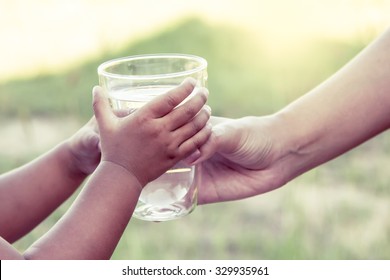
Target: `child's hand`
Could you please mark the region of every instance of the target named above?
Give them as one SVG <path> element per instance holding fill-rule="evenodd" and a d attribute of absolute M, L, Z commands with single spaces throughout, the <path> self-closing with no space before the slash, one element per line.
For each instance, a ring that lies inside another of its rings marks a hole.
<path fill-rule="evenodd" d="M 100 142 L 96 120 L 93 116 L 89 121 L 72 136 L 68 141 L 68 145 L 70 153 L 71 158 L 70 163 L 71 164 L 70 168 L 73 172 L 82 174 L 87 175 L 91 174 L 95 169 L 100 161 L 100 151 L 99 142 Z"/>
<path fill-rule="evenodd" d="M 191 94 L 195 86 L 195 80 L 188 79 L 180 86 L 156 98 L 127 117 L 117 117 L 112 111 L 102 89 L 98 87 L 94 87 L 94 97 L 93 106 L 101 137 L 102 161 L 111 162 L 124 168 L 135 176 L 142 186 L 158 177 L 185 157 L 199 153 L 199 149 L 207 140 L 211 133 L 211 126 L 207 125 L 211 112 L 209 106 L 204 106 L 207 100 L 208 93 L 206 89 L 201 89 L 185 103 L 178 106 L 183 100 Z"/>

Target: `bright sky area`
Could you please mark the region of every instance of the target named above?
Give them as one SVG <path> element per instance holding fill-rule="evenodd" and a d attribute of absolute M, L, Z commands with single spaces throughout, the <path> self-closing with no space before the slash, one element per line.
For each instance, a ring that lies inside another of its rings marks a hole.
<path fill-rule="evenodd" d="M 242 26 L 253 31 L 255 36 L 261 36 L 262 41 L 266 38 L 270 48 L 279 47 L 278 51 L 287 46 L 298 45 L 314 36 L 343 37 L 353 36 L 359 33 L 363 34 L 367 31 L 381 33 L 389 23 L 390 1 L 380 0 L 230 0 L 110 0 L 0 0 L 0 82 L 20 75 L 32 75 L 38 72 L 44 72 L 71 66 L 79 61 L 93 56 L 105 49 L 111 49 L 155 32 L 189 15 L 196 15 L 213 24 L 226 24 Z"/>

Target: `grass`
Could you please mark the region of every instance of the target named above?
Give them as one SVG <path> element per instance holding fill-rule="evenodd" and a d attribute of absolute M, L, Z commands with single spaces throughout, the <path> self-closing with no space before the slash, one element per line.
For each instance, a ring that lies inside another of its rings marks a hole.
<path fill-rule="evenodd" d="M 390 158 L 390 140 L 388 135 L 383 134 L 353 151 L 302 176 L 280 189 L 264 195 L 236 202 L 200 206 L 188 217 L 175 221 L 160 223 L 143 222 L 133 219 L 126 230 L 114 254 L 113 259 L 390 259 L 390 196 L 388 169 Z M 209 63 L 209 103 L 215 115 L 234 117 L 272 113 L 322 81 L 356 54 L 364 46 L 353 42 L 318 41 L 295 52 L 270 58 L 260 38 L 255 38 L 241 30 L 227 26 L 212 26 L 196 19 L 189 19 L 113 53 L 107 53 L 66 72 L 41 75 L 31 79 L 16 80 L 0 85 L 0 119 L 16 118 L 25 119 L 32 117 L 60 118 L 71 115 L 83 122 L 92 114 L 90 93 L 92 86 L 98 83 L 96 69 L 101 62 L 116 57 L 145 53 L 168 52 L 191 53 L 205 57 Z M 37 228 L 15 244 L 22 251 L 52 226 L 69 206 L 74 197 L 72 197 Z M 0 155 L 0 173 L 36 156 L 32 153 L 23 158 L 12 158 Z"/>

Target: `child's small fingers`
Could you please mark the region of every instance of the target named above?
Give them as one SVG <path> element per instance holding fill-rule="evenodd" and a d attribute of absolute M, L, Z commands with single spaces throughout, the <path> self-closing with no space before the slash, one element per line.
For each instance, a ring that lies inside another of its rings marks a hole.
<path fill-rule="evenodd" d="M 196 81 L 192 78 L 186 78 L 180 86 L 172 89 L 166 93 L 159 96 L 150 101 L 147 105 L 146 105 L 141 109 L 147 110 L 151 113 L 151 117 L 155 118 L 159 118 L 164 116 L 170 112 L 189 96 L 192 92 L 196 85 Z"/>
<path fill-rule="evenodd" d="M 217 152 L 217 142 L 216 137 L 214 133 L 212 133 L 206 142 L 198 149 L 196 154 L 195 155 L 191 155 L 185 159 L 185 162 L 190 165 L 195 165 L 200 163 L 208 159 L 212 156 Z"/>
<path fill-rule="evenodd" d="M 184 141 L 193 136 L 197 133 L 206 125 L 210 118 L 211 114 L 211 108 L 207 105 L 205 105 L 195 117 L 187 123 L 180 127 L 176 129 L 173 133 L 174 134 L 174 138 L 178 140 L 179 141 Z"/>
<path fill-rule="evenodd" d="M 211 134 L 212 128 L 211 124 L 207 124 L 199 132 L 192 137 L 186 140 L 179 145 L 179 154 L 185 157 L 189 156 L 192 152 L 193 153 L 201 147 L 209 138 Z"/>
<path fill-rule="evenodd" d="M 193 165 L 195 161 L 196 162 L 201 156 L 201 152 L 198 148 L 196 151 L 192 153 L 184 159 L 183 160 L 186 164 L 191 165 Z"/>
<path fill-rule="evenodd" d="M 190 120 L 194 118 L 204 106 L 206 104 L 208 96 L 208 92 L 206 88 L 199 88 L 196 93 L 196 94 L 183 104 L 173 110 L 170 114 L 166 116 L 168 118 L 170 125 L 172 131 L 182 126 L 187 124 Z"/>

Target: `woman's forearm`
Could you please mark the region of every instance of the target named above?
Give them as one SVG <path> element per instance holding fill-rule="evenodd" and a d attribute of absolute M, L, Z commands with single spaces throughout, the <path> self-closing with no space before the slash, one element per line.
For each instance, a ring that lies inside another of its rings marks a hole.
<path fill-rule="evenodd" d="M 288 177 L 292 178 L 349 150 L 378 134 L 390 127 L 390 30 L 374 42 L 342 69 L 326 81 L 276 114 L 279 124 L 280 138 L 286 154 L 287 163 L 291 165 Z"/>

